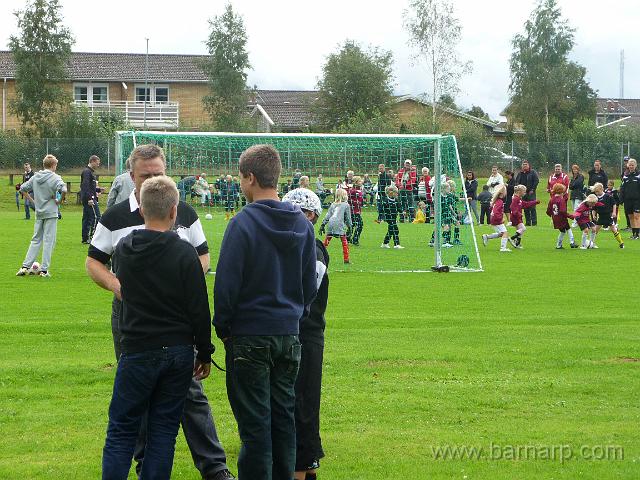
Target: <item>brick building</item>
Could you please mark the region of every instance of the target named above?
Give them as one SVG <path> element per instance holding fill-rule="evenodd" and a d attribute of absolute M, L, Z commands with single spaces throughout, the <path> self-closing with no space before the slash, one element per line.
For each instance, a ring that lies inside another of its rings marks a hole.
<path fill-rule="evenodd" d="M 199 125 L 209 120 L 202 103 L 202 97 L 208 93 L 207 77 L 198 64 L 207 56 L 149 54 L 147 70 L 145 66 L 146 54 L 93 53 L 73 52 L 67 68 L 69 80 L 65 85 L 74 103 L 84 105 L 92 112 L 109 111 L 120 111 L 132 126 L 142 128 L 146 123 L 147 129 L 173 129 Z M 2 130 L 16 130 L 20 125 L 18 120 L 11 112 L 9 106 L 15 95 L 15 65 L 10 51 L 0 51 L 0 87 L 2 91 L 1 120 Z"/>

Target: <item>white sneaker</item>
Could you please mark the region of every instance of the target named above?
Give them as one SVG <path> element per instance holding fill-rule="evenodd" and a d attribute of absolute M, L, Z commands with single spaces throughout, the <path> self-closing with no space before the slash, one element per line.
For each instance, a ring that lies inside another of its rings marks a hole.
<path fill-rule="evenodd" d="M 584 249 L 582 250 L 587 249 L 589 248 L 586 246 L 584 246 L 580 245 L 579 248 L 580 249 Z"/>
<path fill-rule="evenodd" d="M 381 246 L 381 248 L 384 248 L 389 249 L 390 247 L 390 245 L 388 244 L 384 244 L 384 242 Z"/>
<path fill-rule="evenodd" d="M 482 241 L 484 246 L 486 247 L 488 243 L 488 236 L 485 234 L 483 234 L 482 237 Z"/>
<path fill-rule="evenodd" d="M 42 271 L 37 274 L 41 277 L 46 278 L 50 278 L 51 276 L 49 272 L 47 271 Z"/>
<path fill-rule="evenodd" d="M 406 248 L 404 247 L 399 244 L 398 245 L 394 245 L 393 249 L 394 248 L 395 249 L 402 249 Z"/>
<path fill-rule="evenodd" d="M 28 274 L 29 271 L 30 270 L 25 267 L 21 267 L 16 274 L 16 276 L 24 276 Z"/>
<path fill-rule="evenodd" d="M 589 248 L 593 249 L 597 249 L 599 248 L 596 244 L 592 242 L 589 247 Z"/>
<path fill-rule="evenodd" d="M 511 249 L 510 249 L 506 247 L 502 248 L 500 248 L 500 252 L 511 252 Z"/>

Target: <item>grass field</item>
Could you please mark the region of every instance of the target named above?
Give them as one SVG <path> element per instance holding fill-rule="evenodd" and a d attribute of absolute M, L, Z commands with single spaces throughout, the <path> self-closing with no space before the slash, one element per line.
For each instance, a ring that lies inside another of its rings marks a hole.
<path fill-rule="evenodd" d="M 540 225 L 527 231 L 523 250 L 500 255 L 497 242 L 481 250 L 485 273 L 412 274 L 333 272 L 331 280 L 327 325 L 322 412 L 322 433 L 326 455 L 320 472 L 325 479 L 640 479 L 640 323 L 637 298 L 640 264 L 640 242 L 627 242 L 627 249 L 620 250 L 609 232 L 602 232 L 598 250 L 553 250 L 555 235 L 541 209 Z M 110 329 L 110 294 L 96 287 L 84 273 L 85 246 L 80 244 L 80 208 L 65 206 L 49 279 L 14 277 L 24 256 L 33 227 L 16 208 L 6 176 L 0 181 L 0 479 L 98 479 L 115 368 Z M 374 224 L 371 211 L 365 214 L 363 246 L 353 252 L 354 265 L 392 266 L 399 254 L 431 260 L 431 253 L 424 253 L 428 226 L 401 225 L 406 251 L 380 251 L 384 227 Z M 223 375 L 215 371 L 205 385 L 232 472 L 240 449 L 236 426 L 227 401 Z M 178 438 L 173 479 L 198 479 L 182 434 Z M 211 246 L 214 266 L 224 226 L 224 217 L 215 213 L 213 221 L 203 221 Z M 336 267 L 340 264 L 340 248 L 332 243 L 329 250 Z M 481 225 L 478 234 L 491 231 Z M 214 357 L 222 362 L 221 350 Z"/>

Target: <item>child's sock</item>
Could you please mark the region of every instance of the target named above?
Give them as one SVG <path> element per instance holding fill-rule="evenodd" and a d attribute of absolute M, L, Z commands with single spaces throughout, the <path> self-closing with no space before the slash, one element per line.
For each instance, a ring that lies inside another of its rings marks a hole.
<path fill-rule="evenodd" d="M 501 249 L 505 249 L 507 245 L 508 239 L 507 237 L 502 237 L 501 240 Z"/>
<path fill-rule="evenodd" d="M 569 239 L 571 244 L 574 244 L 575 242 L 574 235 L 571 229 L 569 229 L 567 233 L 568 233 Z"/>
<path fill-rule="evenodd" d="M 596 233 L 592 231 L 591 233 L 590 231 L 590 243 L 592 243 L 592 245 L 595 241 L 596 235 Z"/>
<path fill-rule="evenodd" d="M 639 236 L 640 234 L 640 228 L 632 228 L 632 236 Z"/>
<path fill-rule="evenodd" d="M 496 232 L 487 235 L 487 238 L 490 239 L 494 239 L 500 237 L 501 234 Z"/>
<path fill-rule="evenodd" d="M 622 244 L 623 242 L 622 237 L 619 231 L 615 231 L 614 233 L 613 231 L 613 235 L 616 240 L 619 244 Z"/>
<path fill-rule="evenodd" d="M 587 246 L 587 242 L 588 234 L 585 232 L 582 233 L 582 238 L 581 245 L 582 247 L 586 247 Z"/>
<path fill-rule="evenodd" d="M 559 237 L 558 235 L 557 245 L 558 247 L 562 246 L 563 241 L 565 234 L 565 232 L 560 232 Z"/>

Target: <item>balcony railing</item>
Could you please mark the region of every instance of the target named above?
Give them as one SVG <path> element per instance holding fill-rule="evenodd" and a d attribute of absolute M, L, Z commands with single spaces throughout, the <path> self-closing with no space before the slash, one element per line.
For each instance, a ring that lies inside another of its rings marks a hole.
<path fill-rule="evenodd" d="M 148 102 L 138 101 L 119 101 L 97 102 L 75 101 L 73 105 L 82 105 L 86 107 L 92 115 L 98 113 L 106 113 L 117 112 L 123 115 L 125 120 L 134 127 L 160 128 L 177 128 L 179 124 L 179 102 Z"/>

